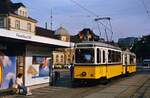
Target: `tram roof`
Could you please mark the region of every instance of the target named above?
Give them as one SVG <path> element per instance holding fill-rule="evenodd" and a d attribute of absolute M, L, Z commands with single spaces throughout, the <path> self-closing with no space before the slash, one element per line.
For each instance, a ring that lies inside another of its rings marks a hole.
<path fill-rule="evenodd" d="M 129 54 L 135 56 L 136 56 L 135 53 L 134 53 L 130 51 L 123 51 L 123 54 Z"/>
<path fill-rule="evenodd" d="M 76 43 L 75 47 L 92 47 L 96 46 L 101 47 L 110 48 L 114 49 L 121 50 L 119 47 L 108 44 L 107 43 L 99 42 L 91 41 L 93 42 L 90 41 L 88 42 Z"/>

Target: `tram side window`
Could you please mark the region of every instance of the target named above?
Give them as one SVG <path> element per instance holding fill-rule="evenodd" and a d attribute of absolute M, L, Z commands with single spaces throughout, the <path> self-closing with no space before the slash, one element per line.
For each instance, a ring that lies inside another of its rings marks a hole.
<path fill-rule="evenodd" d="M 121 62 L 121 53 L 116 51 L 110 50 L 108 50 L 108 62 L 111 63 L 115 63 L 113 62 L 117 63 Z"/>
<path fill-rule="evenodd" d="M 105 51 L 103 49 L 103 63 L 105 63 Z"/>
<path fill-rule="evenodd" d="M 121 52 L 116 52 L 116 62 L 121 62 Z"/>
<path fill-rule="evenodd" d="M 97 51 L 97 63 L 101 63 L 101 52 L 98 48 Z"/>
<path fill-rule="evenodd" d="M 112 54 L 111 50 L 108 50 L 108 62 L 111 63 L 112 61 Z"/>
<path fill-rule="evenodd" d="M 131 55 L 130 56 L 130 64 L 134 64 L 134 59 L 135 57 Z"/>

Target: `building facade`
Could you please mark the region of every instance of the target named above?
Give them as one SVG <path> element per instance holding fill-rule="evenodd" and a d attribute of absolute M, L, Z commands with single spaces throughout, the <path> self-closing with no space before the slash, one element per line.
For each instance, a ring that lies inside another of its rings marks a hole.
<path fill-rule="evenodd" d="M 35 29 L 37 21 L 36 20 L 31 18 L 30 16 L 29 18 L 28 12 L 28 8 L 27 10 L 26 6 L 21 3 L 12 3 L 11 1 L 7 0 L 2 0 L 0 1 L 4 3 L 2 3 L 0 9 L 1 7 L 0 14 L 0 28 L 4 28 L 8 30 L 20 32 L 24 32 L 28 33 L 27 32 L 31 34 L 35 34 Z"/>

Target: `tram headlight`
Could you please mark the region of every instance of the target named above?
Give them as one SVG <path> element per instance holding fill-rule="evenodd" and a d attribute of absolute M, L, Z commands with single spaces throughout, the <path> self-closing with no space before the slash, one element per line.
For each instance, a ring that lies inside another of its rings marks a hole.
<path fill-rule="evenodd" d="M 86 76 L 88 74 L 86 72 L 82 72 L 81 75 L 82 76 Z"/>

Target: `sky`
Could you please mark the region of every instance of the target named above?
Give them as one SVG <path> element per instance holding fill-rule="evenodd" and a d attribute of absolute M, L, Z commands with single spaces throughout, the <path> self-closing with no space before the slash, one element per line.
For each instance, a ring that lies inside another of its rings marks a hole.
<path fill-rule="evenodd" d="M 61 26 L 62 26 L 67 29 L 70 34 L 73 35 L 77 34 L 80 31 L 84 28 L 91 28 L 94 32 L 95 34 L 99 35 L 100 33 L 97 25 L 98 23 L 100 28 L 101 34 L 102 32 L 101 37 L 105 38 L 106 40 L 106 34 L 104 28 L 104 26 L 100 24 L 100 22 L 107 26 L 109 29 L 105 30 L 107 31 L 108 39 L 110 39 L 111 35 L 109 21 L 103 20 L 101 20 L 96 23 L 94 20 L 96 16 L 101 17 L 109 17 L 111 18 L 110 22 L 112 27 L 113 35 L 112 39 L 116 41 L 120 38 L 131 37 L 141 37 L 141 36 L 150 34 L 150 17 L 146 12 L 145 7 L 149 12 L 150 15 L 150 0 L 11 0 L 14 2 L 22 2 L 27 7 L 29 12 L 29 16 L 37 20 L 38 20 L 38 26 L 45 27 L 45 22 L 48 22 L 48 26 L 50 29 L 50 24 L 51 20 L 50 15 L 51 17 L 51 11 L 52 9 L 53 19 L 52 17 L 53 25 L 53 30 L 55 30 Z M 84 8 L 80 7 L 75 3 L 73 1 L 77 2 L 80 5 L 84 7 Z M 84 9 L 87 9 L 91 12 L 89 12 Z"/>

